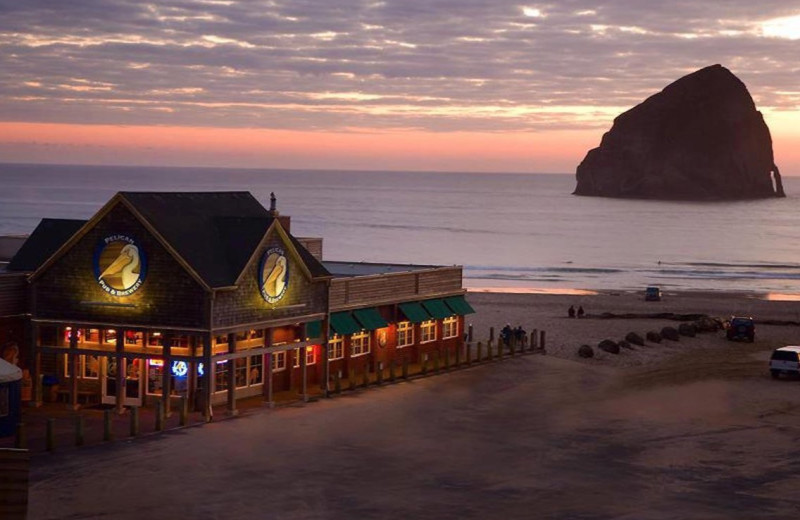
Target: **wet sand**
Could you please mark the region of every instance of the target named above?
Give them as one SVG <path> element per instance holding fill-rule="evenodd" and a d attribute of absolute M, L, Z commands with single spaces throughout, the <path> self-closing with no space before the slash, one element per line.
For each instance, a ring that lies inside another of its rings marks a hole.
<path fill-rule="evenodd" d="M 519 357 L 442 375 L 358 392 L 327 400 L 255 413 L 235 419 L 140 440 L 35 457 L 32 478 L 30 518 L 274 518 L 279 519 L 416 518 L 605 518 L 666 519 L 795 518 L 800 510 L 798 458 L 800 450 L 800 380 L 771 380 L 766 371 L 766 359 L 773 345 L 799 335 L 797 326 L 758 326 L 755 344 L 729 343 L 718 333 L 581 361 L 573 353 L 579 344 L 664 324 L 647 320 L 568 319 L 565 313 L 569 304 L 582 304 L 589 314 L 651 311 L 634 296 L 575 296 L 469 295 L 478 314 L 471 316 L 476 331 L 509 321 L 548 330 L 548 354 Z M 798 304 L 698 295 L 664 300 L 655 312 L 745 313 L 792 320 Z"/>

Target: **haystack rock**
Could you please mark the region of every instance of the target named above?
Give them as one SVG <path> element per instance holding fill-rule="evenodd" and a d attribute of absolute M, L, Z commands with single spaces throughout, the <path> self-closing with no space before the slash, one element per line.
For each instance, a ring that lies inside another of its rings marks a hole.
<path fill-rule="evenodd" d="M 695 200 L 734 200 L 784 196 L 779 170 L 774 163 L 771 136 L 768 128 L 743 82 L 721 65 L 712 65 L 685 76 L 616 118 L 610 131 L 604 135 L 599 147 L 589 151 L 577 169 L 576 195 L 652 199 Z"/>

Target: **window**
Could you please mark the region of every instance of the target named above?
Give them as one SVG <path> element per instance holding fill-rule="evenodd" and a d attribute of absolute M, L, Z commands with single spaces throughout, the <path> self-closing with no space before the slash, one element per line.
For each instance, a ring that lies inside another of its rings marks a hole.
<path fill-rule="evenodd" d="M 286 369 L 286 351 L 279 351 L 277 352 L 273 352 L 271 356 L 272 360 L 272 372 L 282 371 Z"/>
<path fill-rule="evenodd" d="M 248 358 L 237 358 L 234 360 L 235 380 L 235 384 L 236 388 L 244 388 L 248 386 Z"/>
<path fill-rule="evenodd" d="M 458 316 L 451 316 L 443 320 L 443 339 L 453 338 L 458 336 Z"/>
<path fill-rule="evenodd" d="M 148 335 L 148 346 L 155 347 L 159 346 L 163 346 L 163 337 L 161 332 L 154 332 Z"/>
<path fill-rule="evenodd" d="M 104 331 L 104 342 L 107 343 L 116 343 L 116 330 L 114 329 L 108 329 Z"/>
<path fill-rule="evenodd" d="M 97 379 L 99 376 L 99 360 L 97 356 L 87 355 L 78 355 L 78 377 L 85 379 Z M 67 377 L 71 377 L 71 369 L 68 354 L 64 354 L 64 375 Z"/>
<path fill-rule="evenodd" d="M 100 342 L 100 329 L 85 329 L 85 342 L 98 343 Z"/>
<path fill-rule="evenodd" d="M 420 326 L 420 330 L 421 334 L 420 343 L 426 343 L 431 342 L 436 340 L 436 319 L 432 319 L 422 322 Z"/>
<path fill-rule="evenodd" d="M 404 347 L 413 345 L 414 339 L 413 324 L 408 321 L 404 321 L 397 324 L 397 347 Z"/>
<path fill-rule="evenodd" d="M 329 340 L 328 345 L 328 360 L 335 360 L 344 358 L 343 347 L 344 342 L 343 337 L 335 333 Z"/>
<path fill-rule="evenodd" d="M 263 382 L 263 355 L 260 354 L 258 355 L 251 356 L 248 358 L 249 362 L 248 370 L 249 372 L 249 384 L 250 386 L 262 384 Z"/>
<path fill-rule="evenodd" d="M 224 361 L 217 361 L 215 364 L 215 392 L 219 392 L 226 391 L 228 387 L 227 375 L 229 362 L 226 360 Z"/>
<path fill-rule="evenodd" d="M 315 364 L 316 360 L 316 354 L 313 346 L 309 346 L 305 348 L 306 354 L 306 365 L 311 365 Z M 301 366 L 300 361 L 301 349 L 297 348 L 294 352 L 294 368 L 297 368 Z"/>
<path fill-rule="evenodd" d="M 351 356 L 358 356 L 370 353 L 370 333 L 367 331 L 361 331 L 351 336 Z"/>
<path fill-rule="evenodd" d="M 131 331 L 125 331 L 125 345 L 141 345 L 143 336 L 141 332 Z"/>

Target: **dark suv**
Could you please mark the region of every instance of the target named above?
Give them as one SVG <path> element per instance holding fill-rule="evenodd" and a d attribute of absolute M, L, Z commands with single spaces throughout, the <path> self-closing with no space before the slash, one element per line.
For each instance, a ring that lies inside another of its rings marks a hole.
<path fill-rule="evenodd" d="M 750 342 L 754 342 L 755 332 L 755 325 L 753 319 L 750 317 L 731 317 L 728 323 L 726 334 L 727 339 L 732 341 L 737 340 L 742 340 Z"/>

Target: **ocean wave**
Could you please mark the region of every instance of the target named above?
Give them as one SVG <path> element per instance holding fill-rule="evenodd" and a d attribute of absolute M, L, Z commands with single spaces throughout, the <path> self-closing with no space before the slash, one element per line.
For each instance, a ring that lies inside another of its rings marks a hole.
<path fill-rule="evenodd" d="M 534 273 L 544 273 L 548 272 L 559 273 L 593 274 L 609 274 L 626 272 L 626 269 L 616 268 L 601 268 L 579 267 L 533 267 L 511 266 L 475 266 L 465 265 L 463 268 L 465 272 L 476 271 L 505 272 Z"/>

